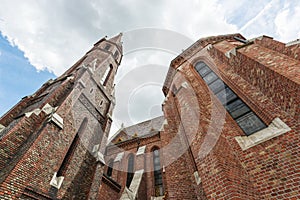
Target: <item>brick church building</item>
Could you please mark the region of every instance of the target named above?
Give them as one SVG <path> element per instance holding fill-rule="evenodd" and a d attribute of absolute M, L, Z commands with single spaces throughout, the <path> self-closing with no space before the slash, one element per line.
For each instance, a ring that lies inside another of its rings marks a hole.
<path fill-rule="evenodd" d="M 49 80 L 34 94 L 23 98 L 20 102 L 0 118 L 0 199 L 87 199 L 112 200 L 211 199 L 300 199 L 300 98 L 300 44 L 298 40 L 285 44 L 264 35 L 247 41 L 241 34 L 233 34 L 203 38 L 197 41 L 175 58 L 171 63 L 162 90 L 166 98 L 162 105 L 163 115 L 128 127 L 123 126 L 108 140 L 108 135 L 112 121 L 111 117 L 115 104 L 113 80 L 122 59 L 122 51 L 121 34 L 109 39 L 103 38 L 75 64 L 61 76 L 54 80 Z"/>

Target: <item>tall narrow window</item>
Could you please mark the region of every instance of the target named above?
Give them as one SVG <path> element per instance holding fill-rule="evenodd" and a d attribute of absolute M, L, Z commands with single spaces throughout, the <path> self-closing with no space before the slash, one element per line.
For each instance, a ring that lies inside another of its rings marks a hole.
<path fill-rule="evenodd" d="M 113 168 L 113 160 L 110 160 L 108 166 L 107 172 L 107 176 L 111 177 L 112 176 Z"/>
<path fill-rule="evenodd" d="M 80 141 L 80 136 L 84 131 L 87 125 L 88 121 L 89 120 L 85 117 L 79 128 L 77 133 L 75 137 L 72 142 L 71 146 L 70 146 L 66 155 L 57 173 L 57 177 L 62 176 L 64 176 L 69 164 Z"/>
<path fill-rule="evenodd" d="M 156 148 L 153 152 L 153 156 L 154 174 L 154 182 L 155 196 L 163 196 L 164 194 L 163 185 L 161 169 L 160 162 L 159 150 L 157 149 Z"/>
<path fill-rule="evenodd" d="M 100 82 L 104 87 L 106 85 L 109 79 L 109 77 L 113 69 L 113 67 L 110 63 L 109 68 L 108 66 L 104 74 L 103 75 L 101 80 Z"/>
<path fill-rule="evenodd" d="M 116 50 L 113 56 L 114 56 L 115 59 L 118 59 L 119 55 L 119 54 L 118 50 Z"/>
<path fill-rule="evenodd" d="M 266 128 L 266 124 L 242 101 L 215 73 L 202 61 L 195 64 L 195 69 L 207 84 L 210 89 L 217 97 L 232 117 L 237 123 L 246 135 L 250 135 L 262 129 Z"/>
<path fill-rule="evenodd" d="M 127 172 L 127 176 L 126 185 L 128 189 L 130 185 L 134 175 L 134 158 L 133 154 L 130 154 L 128 158 L 128 165 Z"/>

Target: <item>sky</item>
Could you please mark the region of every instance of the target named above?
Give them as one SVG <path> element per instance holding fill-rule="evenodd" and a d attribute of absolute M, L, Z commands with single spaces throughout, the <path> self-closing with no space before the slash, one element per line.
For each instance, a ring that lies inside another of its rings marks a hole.
<path fill-rule="evenodd" d="M 179 53 L 201 37 L 239 32 L 249 39 L 263 35 L 268 35 L 279 41 L 287 42 L 300 38 L 300 1 L 274 0 L 251 1 L 247 0 L 180 0 L 154 0 L 150 1 L 142 0 L 39 0 L 2 0 L 0 10 L 0 116 L 5 113 L 23 97 L 34 93 L 46 80 L 59 76 L 91 48 L 94 43 L 104 36 L 112 37 L 120 32 L 124 32 L 124 57 L 116 78 L 116 108 L 113 116 L 114 124 L 111 132 L 115 132 L 123 123 L 127 126 L 162 114 L 161 105 L 164 99 L 161 89 L 170 62 Z"/>

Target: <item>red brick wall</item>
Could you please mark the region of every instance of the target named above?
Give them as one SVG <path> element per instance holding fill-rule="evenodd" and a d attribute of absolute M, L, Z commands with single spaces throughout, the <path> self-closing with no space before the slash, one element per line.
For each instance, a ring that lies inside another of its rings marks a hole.
<path fill-rule="evenodd" d="M 113 98 L 111 94 L 113 81 L 118 64 L 109 53 L 97 50 L 90 53 L 71 68 L 68 72 L 53 81 L 43 85 L 35 94 L 23 100 L 9 112 L 1 118 L 1 124 L 8 127 L 1 132 L 0 149 L 0 193 L 1 199 L 13 199 L 21 196 L 25 198 L 31 196 L 37 199 L 86 199 L 90 193 L 90 188 L 98 182 L 95 178 L 101 178 L 103 168 L 97 171 L 98 176 L 94 176 L 96 167 L 96 160 L 92 154 L 93 146 L 99 144 L 106 144 L 106 141 L 102 139 L 103 135 L 109 132 L 111 118 L 110 120 L 107 114 L 112 115 L 112 109 L 111 102 Z M 79 145 L 75 149 L 67 163 L 67 169 L 64 175 L 64 182 L 59 190 L 50 185 L 50 181 L 54 173 L 58 171 L 66 155 L 84 117 L 88 119 L 87 129 L 80 133 Z M 42 111 L 39 115 L 33 114 L 30 117 L 24 116 L 24 113 L 32 111 L 37 108 L 41 109 L 47 103 L 55 108 L 54 112 L 63 118 L 63 129 L 48 120 L 49 117 Z M 99 83 L 100 76 L 106 68 L 106 64 L 111 64 L 115 67 L 107 84 L 105 90 Z M 98 58 L 98 64 L 89 63 Z M 102 154 L 105 146 L 101 146 Z M 86 66 L 79 66 L 83 62 Z M 94 68 L 87 69 L 86 67 L 94 67 Z M 103 61 L 103 66 L 99 64 Z M 19 116 L 17 120 L 13 119 Z M 80 69 L 74 70 L 79 67 Z"/>
<path fill-rule="evenodd" d="M 99 200 L 115 200 L 119 199 L 121 195 L 120 190 L 117 186 L 108 179 L 105 177 L 103 177 L 99 190 Z"/>
<path fill-rule="evenodd" d="M 154 197 L 154 189 L 153 160 L 151 151 L 156 147 L 161 148 L 161 143 L 159 134 L 146 138 L 140 139 L 139 147 L 146 145 L 145 154 L 136 156 L 138 145 L 136 140 L 125 141 L 118 144 L 115 147 L 113 146 L 108 147 L 107 152 L 107 156 L 106 160 L 108 161 L 115 158 L 119 152 L 124 151 L 125 153 L 121 162 L 114 162 L 114 166 L 112 178 L 113 179 L 122 186 L 121 192 L 122 194 L 126 184 L 127 174 L 128 160 L 128 156 L 131 152 L 135 157 L 135 163 L 134 170 L 136 171 L 142 169 L 144 169 L 145 172 L 142 179 L 138 193 L 138 199 L 143 200 L 150 200 L 152 195 Z M 105 173 L 108 171 L 106 166 Z"/>
<path fill-rule="evenodd" d="M 237 50 L 236 56 L 226 57 L 224 53 L 228 49 L 229 42 L 217 42 L 209 51 L 205 49 L 197 53 L 188 60 L 192 63 L 184 62 L 180 70 L 183 74 L 184 79 L 188 82 L 190 88 L 195 91 L 201 114 L 199 122 L 192 122 L 196 124 L 199 123 L 199 129 L 193 132 L 186 130 L 187 136 L 191 145 L 192 154 L 196 161 L 205 198 L 212 199 L 296 199 L 300 198 L 299 175 L 298 171 L 299 165 L 298 159 L 299 143 L 299 102 L 297 96 L 299 92 L 299 74 L 295 73 L 299 62 L 289 57 L 285 54 L 280 54 L 280 48 L 274 49 L 259 46 L 258 42 L 254 44 L 250 44 Z M 292 130 L 282 135 L 264 142 L 244 151 L 240 147 L 234 137 L 244 134 L 228 114 L 222 115 L 225 111 L 216 98 L 210 95 L 209 91 L 204 82 L 194 70 L 191 64 L 201 59 L 208 64 L 223 80 L 228 85 L 250 106 L 252 110 L 268 124 L 276 117 L 280 117 Z M 170 198 L 177 196 L 189 198 L 190 193 L 183 191 L 176 192 L 174 188 L 183 187 L 188 183 L 186 179 L 176 179 L 173 174 L 181 173 L 188 177 L 190 173 L 187 166 L 181 168 L 180 164 L 185 161 L 179 159 L 177 163 L 166 168 L 166 180 Z M 178 117 L 172 113 L 174 103 L 169 90 L 168 99 L 164 106 L 164 113 L 168 123 L 164 132 L 168 134 L 162 134 L 163 146 L 169 143 L 174 136 L 168 133 L 176 132 Z M 186 127 L 192 127 L 190 116 L 185 114 Z M 208 149 L 200 148 L 204 145 L 209 148 L 208 154 L 201 158 L 201 154 Z M 180 87 L 180 78 L 177 84 L 173 77 L 173 84 Z M 186 98 L 188 102 L 195 101 L 191 98 Z M 223 119 L 225 124 L 219 124 Z M 191 157 L 185 154 L 185 159 Z M 175 68 L 180 67 L 173 64 Z M 185 110 L 183 106 L 181 113 Z M 173 154 L 166 154 L 170 157 Z M 221 125 L 221 130 L 217 129 Z"/>

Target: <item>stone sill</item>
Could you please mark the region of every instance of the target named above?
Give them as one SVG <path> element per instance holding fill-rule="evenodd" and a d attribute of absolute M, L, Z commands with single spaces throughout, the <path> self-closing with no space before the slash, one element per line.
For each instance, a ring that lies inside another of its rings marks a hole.
<path fill-rule="evenodd" d="M 277 117 L 277 118 L 274 119 L 268 127 L 253 134 L 249 136 L 239 136 L 235 137 L 236 140 L 240 146 L 243 151 L 255 146 L 266 141 L 283 134 L 291 130 L 291 128 L 284 123 L 281 119 Z"/>

